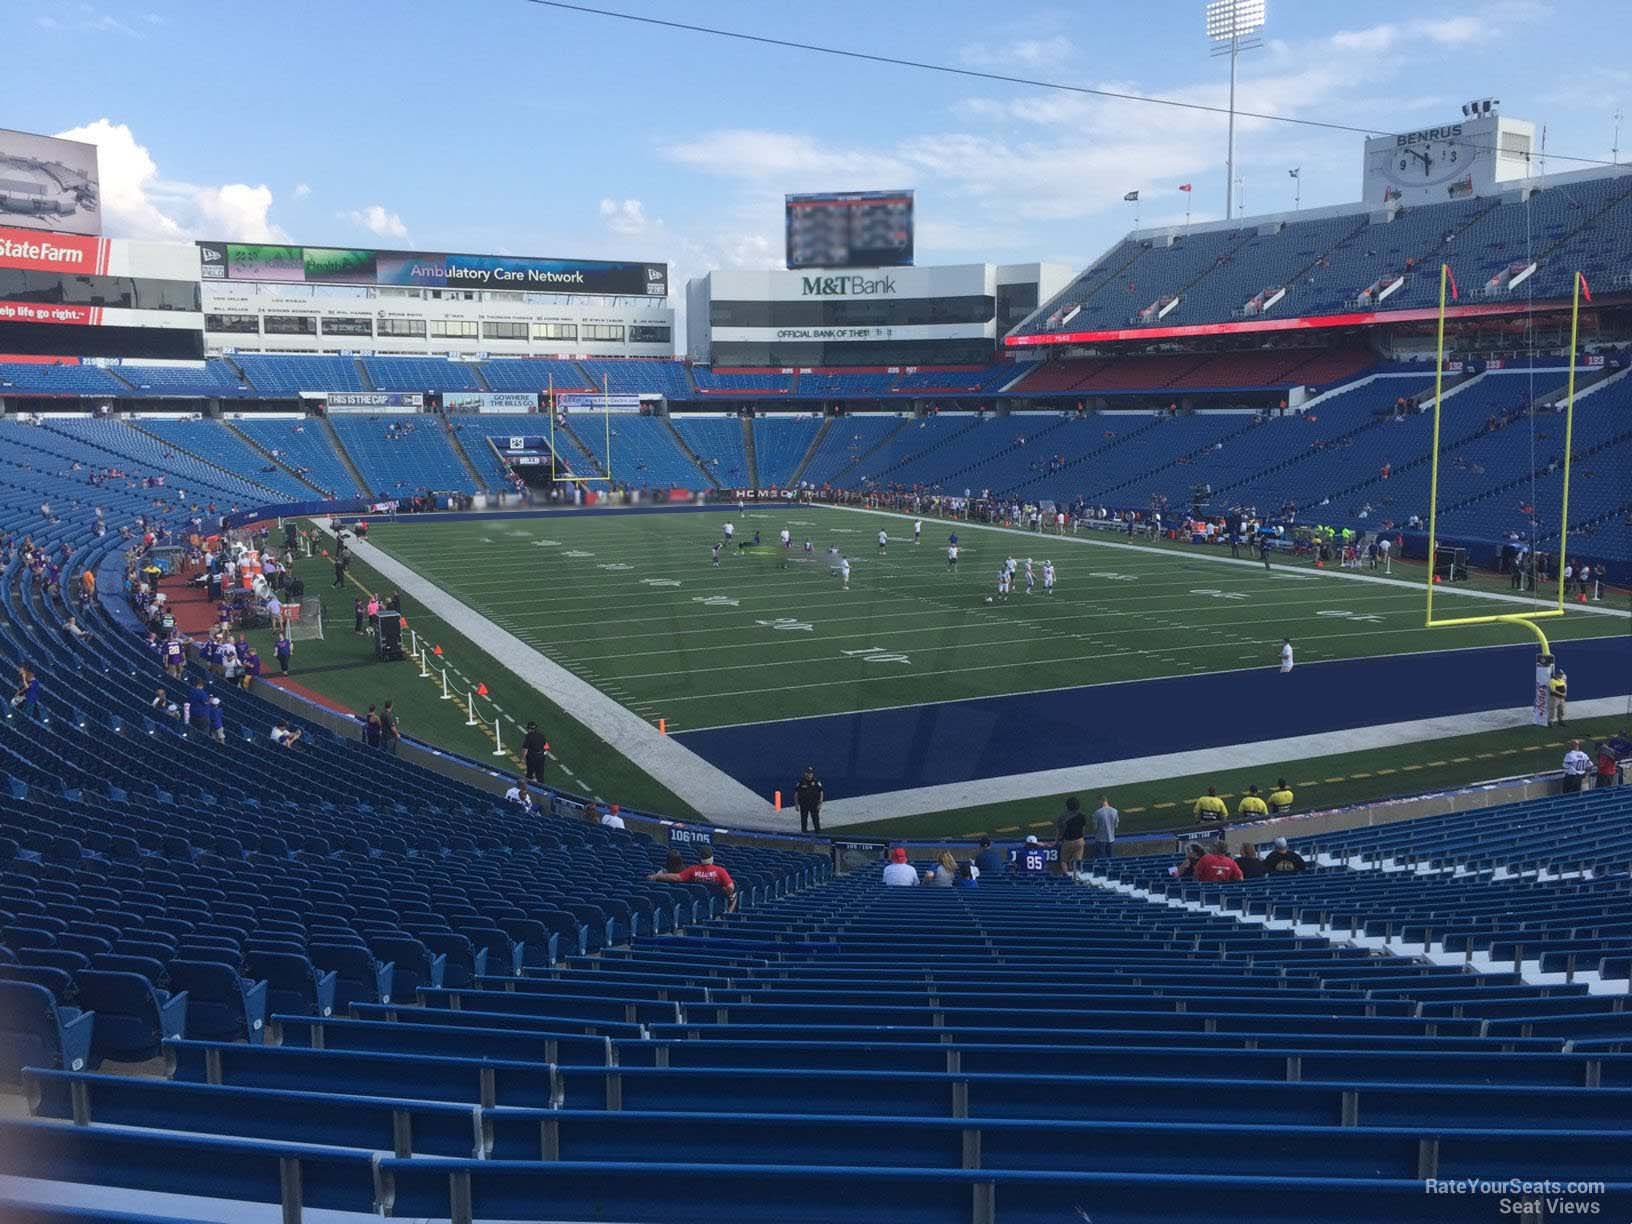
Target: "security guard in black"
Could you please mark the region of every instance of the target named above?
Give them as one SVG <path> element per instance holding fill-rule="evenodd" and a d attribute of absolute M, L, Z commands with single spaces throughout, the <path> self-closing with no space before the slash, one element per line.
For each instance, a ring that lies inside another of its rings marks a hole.
<path fill-rule="evenodd" d="M 814 766 L 809 766 L 804 772 L 795 789 L 795 796 L 800 812 L 801 832 L 820 832 L 819 812 L 824 795 L 822 783 L 815 775 Z"/>

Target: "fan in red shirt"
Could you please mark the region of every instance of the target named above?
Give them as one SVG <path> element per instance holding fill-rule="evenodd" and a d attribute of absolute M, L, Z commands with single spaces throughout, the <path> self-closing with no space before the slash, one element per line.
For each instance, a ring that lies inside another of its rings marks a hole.
<path fill-rule="evenodd" d="M 705 847 L 700 852 L 700 861 L 677 872 L 661 871 L 650 874 L 647 879 L 655 881 L 706 884 L 721 890 L 727 899 L 728 909 L 735 910 L 738 902 L 736 886 L 728 870 L 714 863 L 711 848 Z"/>
<path fill-rule="evenodd" d="M 1193 880 L 1202 883 L 1235 882 L 1243 880 L 1243 874 L 1238 864 L 1228 855 L 1226 846 L 1221 843 L 1214 843 L 1208 850 L 1193 866 Z"/>

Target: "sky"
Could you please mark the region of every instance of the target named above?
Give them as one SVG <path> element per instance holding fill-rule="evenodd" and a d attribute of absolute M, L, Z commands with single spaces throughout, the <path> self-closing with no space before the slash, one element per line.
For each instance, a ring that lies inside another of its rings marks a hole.
<path fill-rule="evenodd" d="M 27 7 L 8 21 L 8 86 L 0 126 L 69 136 L 99 145 L 106 231 L 113 236 L 258 240 L 669 262 L 674 286 L 709 269 L 781 267 L 784 192 L 915 188 L 918 264 L 1058 260 L 1081 269 L 1134 225 L 1124 193 L 1139 189 L 1142 225 L 1208 220 L 1223 216 L 1225 141 L 1223 117 L 756 45 L 510 0 L 286 0 L 271 6 L 233 0 L 63 0 Z M 1398 132 L 1457 120 L 1464 100 L 1495 95 L 1505 113 L 1548 125 L 1549 171 L 1583 168 L 1563 157 L 1610 158 L 1618 105 L 1632 102 L 1632 70 L 1580 56 L 1613 7 L 1594 0 L 1488 0 L 1472 5 L 1269 0 L 1264 46 L 1241 57 L 1238 108 Z M 604 0 L 604 8 L 1028 78 L 1221 105 L 1228 94 L 1227 60 L 1209 57 L 1200 0 L 969 3 L 965 0 Z M 1305 208 L 1359 198 L 1363 136 L 1261 120 L 1237 121 L 1237 168 L 1248 214 L 1291 209 L 1296 166 Z"/>

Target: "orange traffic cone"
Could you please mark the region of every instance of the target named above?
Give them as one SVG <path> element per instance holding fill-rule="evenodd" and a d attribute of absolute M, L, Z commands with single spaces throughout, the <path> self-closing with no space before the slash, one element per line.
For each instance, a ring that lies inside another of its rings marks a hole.
<path fill-rule="evenodd" d="M 484 697 L 488 697 L 488 689 L 485 683 L 478 683 L 476 690 L 477 695 Z"/>
<path fill-rule="evenodd" d="M 443 648 L 438 644 L 433 647 L 432 653 L 439 657 L 443 655 Z"/>

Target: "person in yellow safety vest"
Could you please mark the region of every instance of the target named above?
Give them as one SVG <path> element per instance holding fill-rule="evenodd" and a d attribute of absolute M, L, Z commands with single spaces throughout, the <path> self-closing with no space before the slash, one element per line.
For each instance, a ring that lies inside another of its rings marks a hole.
<path fill-rule="evenodd" d="M 1228 819 L 1228 808 L 1224 801 L 1218 797 L 1214 787 L 1209 787 L 1206 794 L 1196 800 L 1193 809 L 1193 814 L 1197 819 L 1222 822 Z"/>
<path fill-rule="evenodd" d="M 1268 805 L 1270 813 L 1277 813 L 1289 810 L 1294 802 L 1294 794 L 1284 778 L 1278 780 L 1275 787 L 1271 792 L 1268 798 Z"/>
<path fill-rule="evenodd" d="M 1547 684 L 1550 702 L 1549 724 L 1565 725 L 1567 698 L 1567 676 L 1563 670 L 1555 665 L 1552 677 Z"/>
<path fill-rule="evenodd" d="M 1260 796 L 1256 785 L 1249 785 L 1247 794 L 1242 797 L 1237 806 L 1237 815 L 1241 817 L 1264 817 L 1269 814 L 1267 805 Z"/>

